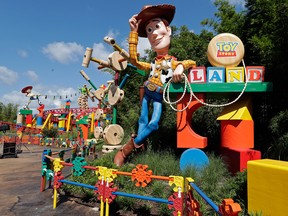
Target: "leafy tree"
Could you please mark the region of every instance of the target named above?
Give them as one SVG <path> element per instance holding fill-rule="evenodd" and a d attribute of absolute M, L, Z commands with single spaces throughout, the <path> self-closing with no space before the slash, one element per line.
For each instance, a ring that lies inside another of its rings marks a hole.
<path fill-rule="evenodd" d="M 199 67 L 199 65 L 207 66 L 208 64 L 206 53 L 208 45 L 213 36 L 212 32 L 209 32 L 204 30 L 198 35 L 188 30 L 187 26 L 181 26 L 179 29 L 175 27 L 174 28 L 173 27 L 174 31 L 172 38 L 171 46 L 170 50 L 170 54 L 174 56 L 179 60 L 191 59 L 195 61 Z"/>
<path fill-rule="evenodd" d="M 123 89 L 125 93 L 125 97 L 121 103 L 117 105 L 117 123 L 121 125 L 123 128 L 125 133 L 125 137 L 123 142 L 125 142 L 129 139 L 130 139 L 132 133 L 137 133 L 137 127 L 138 123 L 137 122 L 139 117 L 140 109 L 140 102 L 139 87 L 143 85 L 144 81 L 144 77 L 137 73 L 136 73 L 134 69 L 128 68 L 126 70 L 121 72 L 120 81 L 121 82 L 126 73 L 127 75 L 128 73 L 129 77 Z"/>
<path fill-rule="evenodd" d="M 9 122 L 13 122 L 15 121 L 17 117 L 17 113 L 18 107 L 20 105 L 9 103 L 6 105 L 1 102 L 0 103 L 0 120 L 3 121 Z"/>
<path fill-rule="evenodd" d="M 266 69 L 265 76 L 267 81 L 273 82 L 273 94 L 271 97 L 273 104 L 273 109 L 271 113 L 271 117 L 283 109 L 287 108 L 288 103 L 287 102 L 288 97 L 284 89 L 287 89 L 287 81 L 288 76 L 286 70 L 288 66 L 287 58 L 288 54 L 288 43 L 287 39 L 288 35 L 288 0 L 273 0 L 269 1 L 265 0 L 257 0 L 255 1 L 247 0 L 247 7 L 248 11 L 245 24 L 245 33 L 246 37 L 245 41 L 247 45 L 247 56 L 248 54 L 250 64 L 258 64 L 265 65 Z"/>
<path fill-rule="evenodd" d="M 272 143 L 269 147 L 267 153 L 267 157 L 274 159 L 283 160 L 288 161 L 288 153 L 287 155 L 288 149 L 288 110 L 284 110 L 286 111 L 281 111 L 275 116 L 271 119 L 269 126 L 270 132 L 272 139 Z"/>
<path fill-rule="evenodd" d="M 0 120 L 3 120 L 3 115 L 4 105 L 1 101 L 0 103 Z"/>
<path fill-rule="evenodd" d="M 280 141 L 277 139 L 285 134 L 277 134 L 278 138 L 276 138 L 274 133 L 272 137 L 269 130 L 270 118 L 273 123 L 281 118 L 273 118 L 273 116 L 282 116 L 281 112 L 286 110 L 288 107 L 288 97 L 285 90 L 287 90 L 287 80 L 288 76 L 286 70 L 288 66 L 287 57 L 288 43 L 287 39 L 288 33 L 288 0 L 270 0 L 257 0 L 255 1 L 247 0 L 247 15 L 245 18 L 245 27 L 243 31 L 245 36 L 244 40 L 246 51 L 246 60 L 249 65 L 265 65 L 265 80 L 273 83 L 273 92 L 270 94 L 255 98 L 254 103 L 259 106 L 254 106 L 256 111 L 254 116 L 255 120 L 255 134 L 260 134 L 260 136 L 254 138 L 259 141 L 257 144 L 261 143 L 261 147 L 262 151 L 269 150 L 269 155 L 271 155 L 271 151 L 277 149 L 270 146 L 275 146 L 275 140 Z"/>
<path fill-rule="evenodd" d="M 226 33 L 226 32 L 234 34 L 241 38 L 242 36 L 242 30 L 244 23 L 245 13 L 243 12 L 236 12 L 235 6 L 231 5 L 228 0 L 215 0 L 214 4 L 216 7 L 218 11 L 214 14 L 216 18 L 212 19 L 205 19 L 200 23 L 204 26 L 212 28 L 213 31 L 217 34 L 222 33 Z"/>

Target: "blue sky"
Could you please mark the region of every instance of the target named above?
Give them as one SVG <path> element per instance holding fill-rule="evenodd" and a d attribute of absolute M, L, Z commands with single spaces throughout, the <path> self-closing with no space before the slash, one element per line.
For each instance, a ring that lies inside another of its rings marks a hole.
<path fill-rule="evenodd" d="M 77 0 L 27 0 L 23 1 L 15 0 L 2 0 L 0 4 L 0 24 L 1 28 L 0 51 L 0 101 L 5 104 L 10 102 L 19 104 L 21 108 L 28 100 L 20 90 L 27 85 L 33 85 L 33 92 L 43 95 L 48 95 L 47 99 L 41 98 L 47 109 L 59 108 L 65 103 L 66 95 L 72 100 L 72 107 L 77 107 L 78 88 L 85 84 L 89 84 L 78 72 L 83 69 L 97 88 L 112 78 L 108 73 L 97 69 L 98 65 L 91 62 L 88 69 L 81 66 L 82 60 L 86 47 L 93 47 L 93 56 L 99 59 L 107 60 L 109 54 L 113 52 L 113 48 L 103 41 L 104 36 L 113 37 L 119 45 L 127 50 L 127 37 L 130 31 L 128 21 L 131 16 L 138 13 L 145 4 L 172 4 L 176 6 L 176 13 L 171 25 L 179 27 L 185 24 L 192 31 L 199 33 L 203 27 L 199 23 L 204 19 L 213 17 L 216 10 L 212 0 L 189 0 L 161 1 L 153 0 L 149 1 L 139 0 L 112 0 L 108 1 L 88 0 L 83 1 Z M 142 55 L 144 49 L 150 48 L 147 38 L 139 42 L 138 52 Z M 231 0 L 230 3 L 242 8 L 244 0 Z M 33 110 L 39 105 L 34 101 L 29 105 Z M 96 106 L 96 104 L 89 101 L 90 106 Z"/>

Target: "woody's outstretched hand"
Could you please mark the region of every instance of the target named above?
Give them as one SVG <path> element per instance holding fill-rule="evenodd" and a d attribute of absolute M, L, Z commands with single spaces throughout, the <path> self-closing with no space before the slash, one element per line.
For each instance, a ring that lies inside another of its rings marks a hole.
<path fill-rule="evenodd" d="M 173 73 L 172 80 L 172 81 L 178 83 L 176 82 L 181 82 L 183 78 L 182 73 L 183 75 L 184 67 L 182 64 L 178 64 Z"/>

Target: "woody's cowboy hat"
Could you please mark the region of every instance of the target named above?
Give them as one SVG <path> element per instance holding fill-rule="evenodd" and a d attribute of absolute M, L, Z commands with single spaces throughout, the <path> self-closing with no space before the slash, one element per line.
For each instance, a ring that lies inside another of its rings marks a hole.
<path fill-rule="evenodd" d="M 139 25 L 138 28 L 138 35 L 141 37 L 147 37 L 146 31 L 145 26 L 146 28 L 146 23 L 150 20 L 154 18 L 162 18 L 166 20 L 169 24 L 171 23 L 174 17 L 175 11 L 175 6 L 167 4 L 163 4 L 161 5 L 154 5 L 156 6 L 151 5 L 147 5 L 142 8 L 141 12 L 137 15 L 136 19 L 139 20 L 141 19 L 142 20 Z"/>

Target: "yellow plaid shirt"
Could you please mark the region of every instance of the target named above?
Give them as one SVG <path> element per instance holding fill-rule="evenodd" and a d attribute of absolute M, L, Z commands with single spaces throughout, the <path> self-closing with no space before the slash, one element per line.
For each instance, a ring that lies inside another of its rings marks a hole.
<path fill-rule="evenodd" d="M 148 72 L 151 70 L 151 63 L 138 61 L 137 53 L 138 37 L 138 33 L 136 32 L 130 32 L 129 39 L 129 48 L 130 60 L 131 64 L 135 66 L 139 69 Z M 192 60 L 177 61 L 176 59 L 171 56 L 167 55 L 160 58 L 156 57 L 155 62 L 161 63 L 161 61 L 169 59 L 173 58 L 171 64 L 172 68 L 173 72 L 179 64 L 182 64 L 185 70 L 194 66 L 196 66 L 196 62 Z M 162 87 L 164 83 L 161 82 L 160 77 L 160 76 L 156 77 L 152 77 L 148 79 L 150 83 L 151 82 L 157 85 Z M 161 73 L 161 71 L 158 72 Z"/>

